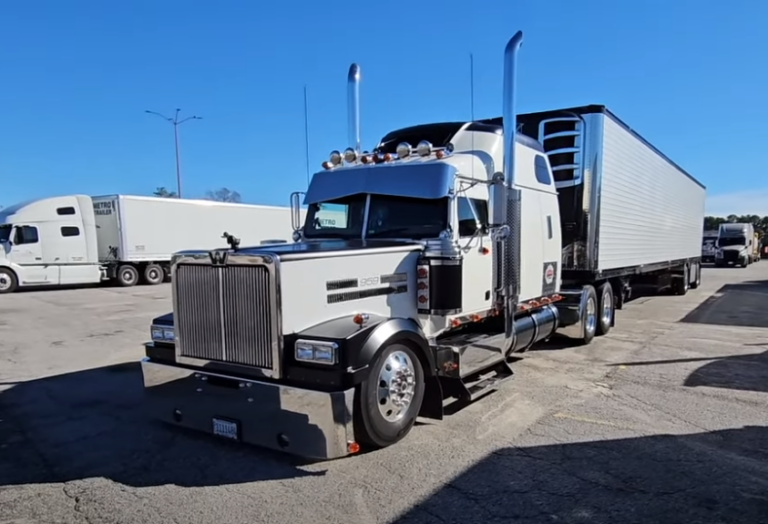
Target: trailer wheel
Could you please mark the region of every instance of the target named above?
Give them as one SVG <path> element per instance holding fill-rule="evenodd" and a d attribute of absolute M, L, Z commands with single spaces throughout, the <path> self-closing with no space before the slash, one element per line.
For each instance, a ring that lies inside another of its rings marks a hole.
<path fill-rule="evenodd" d="M 155 264 L 148 264 L 144 269 L 143 276 L 144 282 L 149 285 L 157 285 L 163 282 L 165 275 L 163 269 L 159 265 Z"/>
<path fill-rule="evenodd" d="M 373 449 L 384 448 L 401 440 L 411 431 L 420 410 L 425 391 L 424 372 L 419 359 L 411 348 L 402 344 L 394 343 L 381 350 L 370 367 L 370 375 L 358 387 L 355 393 L 354 414 L 355 439 Z"/>
<path fill-rule="evenodd" d="M 581 331 L 580 335 L 578 339 L 580 345 L 586 345 L 590 344 L 596 335 L 597 327 L 599 322 L 598 305 L 598 299 L 594 286 L 588 285 L 583 288 L 586 295 L 586 301 L 582 318 L 580 319 Z"/>
<path fill-rule="evenodd" d="M 599 295 L 598 306 L 599 315 L 596 328 L 596 335 L 601 336 L 608 333 L 613 325 L 615 312 L 614 297 L 612 287 L 609 282 L 606 282 L 598 288 L 597 294 Z"/>
<path fill-rule="evenodd" d="M 136 268 L 130 265 L 123 265 L 118 268 L 117 275 L 117 280 L 119 285 L 123 287 L 130 287 L 135 285 L 139 279 L 139 274 Z"/>
<path fill-rule="evenodd" d="M 15 274 L 11 269 L 5 268 L 0 268 L 0 294 L 8 294 L 12 293 L 17 289 L 18 285 L 18 280 Z"/>
<path fill-rule="evenodd" d="M 696 289 L 700 286 L 701 282 L 701 269 L 702 271 L 701 263 L 696 263 L 695 265 L 694 263 L 696 279 L 690 284 L 690 288 L 692 289 Z"/>
<path fill-rule="evenodd" d="M 673 290 L 675 294 L 681 296 L 686 295 L 690 287 L 690 275 L 690 268 L 688 264 L 686 264 L 683 269 L 683 275 L 675 278 L 673 285 Z"/>

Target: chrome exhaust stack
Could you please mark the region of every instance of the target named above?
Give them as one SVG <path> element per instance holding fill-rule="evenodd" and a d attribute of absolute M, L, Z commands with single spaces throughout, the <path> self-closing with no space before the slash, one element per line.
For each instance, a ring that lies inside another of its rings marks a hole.
<path fill-rule="evenodd" d="M 361 71 L 358 64 L 354 63 L 349 68 L 347 85 L 348 89 L 347 97 L 348 105 L 348 120 L 349 146 L 354 149 L 358 157 L 362 154 L 361 144 L 360 123 L 360 109 L 359 92 L 361 76 Z"/>
<path fill-rule="evenodd" d="M 512 350 L 515 341 L 514 316 L 517 309 L 520 290 L 520 236 L 521 232 L 520 215 L 520 192 L 515 186 L 515 156 L 517 127 L 516 116 L 516 70 L 517 54 L 523 42 L 523 33 L 519 31 L 509 40 L 504 53 L 503 109 L 504 154 L 503 180 L 497 180 L 494 189 L 494 203 L 497 210 L 494 214 L 494 222 L 500 225 L 496 252 L 502 254 L 502 259 L 497 261 L 496 267 L 498 288 L 497 304 L 503 302 L 505 321 L 505 345 L 507 350 Z"/>

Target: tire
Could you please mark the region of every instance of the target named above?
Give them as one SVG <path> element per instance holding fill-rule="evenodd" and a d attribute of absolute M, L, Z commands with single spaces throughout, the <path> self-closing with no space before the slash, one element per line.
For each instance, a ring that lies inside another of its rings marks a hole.
<path fill-rule="evenodd" d="M 160 284 L 164 281 L 165 273 L 159 265 L 155 264 L 148 264 L 144 269 L 143 274 L 143 279 L 145 284 L 152 285 L 156 285 Z"/>
<path fill-rule="evenodd" d="M 602 336 L 608 334 L 614 322 L 615 309 L 615 304 L 613 290 L 610 283 L 606 282 L 597 289 L 599 315 L 597 321 L 596 332 L 596 336 Z"/>
<path fill-rule="evenodd" d="M 597 331 L 598 318 L 598 299 L 594 286 L 588 285 L 584 287 L 587 295 L 583 316 L 580 320 L 581 332 L 578 339 L 577 345 L 587 345 L 591 343 L 595 336 Z"/>
<path fill-rule="evenodd" d="M 139 274 L 138 270 L 134 267 L 130 265 L 123 265 L 118 268 L 116 279 L 119 285 L 123 287 L 130 287 L 136 285 L 139 279 Z"/>
<path fill-rule="evenodd" d="M 683 274 L 681 278 L 679 277 L 675 278 L 675 281 L 673 286 L 673 290 L 676 295 L 682 296 L 686 295 L 690 287 L 690 267 L 686 264 L 683 270 Z"/>
<path fill-rule="evenodd" d="M 7 268 L 0 268 L 0 294 L 9 294 L 14 292 L 18 287 L 18 279 L 14 272 Z"/>
<path fill-rule="evenodd" d="M 412 349 L 403 344 L 393 343 L 383 348 L 372 362 L 368 378 L 359 385 L 355 393 L 354 415 L 355 440 L 371 449 L 380 449 L 391 445 L 403 439 L 412 429 L 424 398 L 425 388 L 424 372 L 420 360 Z M 392 403 L 392 396 L 388 393 L 392 390 L 393 381 L 404 381 L 394 385 L 409 391 L 411 400 L 401 413 L 397 413 L 397 406 Z M 386 389 L 380 388 L 380 383 L 389 383 L 390 387 Z"/>
<path fill-rule="evenodd" d="M 696 277 L 695 281 L 690 284 L 690 288 L 692 289 L 696 289 L 700 287 L 701 281 L 701 272 L 702 268 L 700 263 L 696 263 L 698 264 L 695 264 L 696 272 Z"/>
<path fill-rule="evenodd" d="M 163 266 L 164 276 L 164 280 L 162 280 L 166 283 L 171 282 L 171 270 L 169 266 Z"/>

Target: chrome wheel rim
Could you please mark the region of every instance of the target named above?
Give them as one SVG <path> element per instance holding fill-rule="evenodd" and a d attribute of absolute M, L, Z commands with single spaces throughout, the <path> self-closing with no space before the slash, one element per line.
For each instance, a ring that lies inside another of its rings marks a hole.
<path fill-rule="evenodd" d="M 11 279 L 8 275 L 4 274 L 0 274 L 0 291 L 7 291 L 10 289 L 11 285 Z"/>
<path fill-rule="evenodd" d="M 601 320 L 604 325 L 609 326 L 611 321 L 613 309 L 612 304 L 613 298 L 612 293 L 604 293 L 603 298 L 603 305 L 601 315 Z"/>
<path fill-rule="evenodd" d="M 590 334 L 594 332 L 596 328 L 597 320 L 595 300 L 593 297 L 590 297 L 587 302 L 586 307 L 585 324 L 585 328 L 586 334 Z"/>
<path fill-rule="evenodd" d="M 378 374 L 378 406 L 380 414 L 387 422 L 395 422 L 404 417 L 412 402 L 414 395 L 416 383 L 415 369 L 412 360 L 405 352 L 395 351 L 389 355 L 382 364 Z"/>

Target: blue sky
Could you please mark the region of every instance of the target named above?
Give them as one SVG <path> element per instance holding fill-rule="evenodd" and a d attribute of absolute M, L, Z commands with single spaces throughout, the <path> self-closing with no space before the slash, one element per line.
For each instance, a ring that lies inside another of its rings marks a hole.
<path fill-rule="evenodd" d="M 340 1 L 156 0 L 4 0 L 0 5 L 0 204 L 57 194 L 151 193 L 157 186 L 176 188 L 172 126 L 144 110 L 203 116 L 180 127 L 184 196 L 193 197 L 222 186 L 239 191 L 246 202 L 288 205 L 289 192 L 306 188 L 303 106 L 303 87 L 309 91 L 310 166 L 317 170 L 329 151 L 347 147 L 345 75 L 351 61 L 362 65 L 362 133 L 364 147 L 372 147 L 388 130 L 431 121 L 470 119 L 469 52 L 474 53 L 476 118 L 499 116 L 501 109 L 502 50 L 508 38 L 519 28 L 526 34 L 520 55 L 518 107 L 520 112 L 602 102 L 708 186 L 710 212 L 768 212 L 768 106 L 766 99 L 768 47 L 768 3 L 744 0 L 626 0 L 538 1 L 501 0 L 394 3 Z"/>

